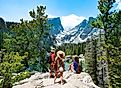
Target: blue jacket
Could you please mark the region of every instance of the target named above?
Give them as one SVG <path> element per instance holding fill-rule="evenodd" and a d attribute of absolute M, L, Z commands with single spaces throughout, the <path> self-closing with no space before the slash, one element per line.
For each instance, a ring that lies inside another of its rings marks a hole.
<path fill-rule="evenodd" d="M 76 70 L 77 72 L 78 64 L 78 63 L 74 60 L 73 64 L 75 72 Z"/>

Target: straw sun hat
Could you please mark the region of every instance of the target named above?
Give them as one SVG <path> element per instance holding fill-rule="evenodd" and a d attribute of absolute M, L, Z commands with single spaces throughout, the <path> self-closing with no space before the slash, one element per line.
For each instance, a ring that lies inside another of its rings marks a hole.
<path fill-rule="evenodd" d="M 59 51 L 58 50 L 57 55 L 55 59 L 56 61 L 59 57 L 63 62 L 65 58 L 65 53 L 63 51 Z M 59 68 L 60 73 L 61 72 L 65 71 L 64 70 L 62 66 L 60 67 Z"/>
<path fill-rule="evenodd" d="M 60 51 L 57 52 L 57 55 L 55 59 L 56 61 L 58 57 L 59 58 L 63 60 L 64 58 L 65 60 L 65 52 L 64 52 L 60 50 Z"/>

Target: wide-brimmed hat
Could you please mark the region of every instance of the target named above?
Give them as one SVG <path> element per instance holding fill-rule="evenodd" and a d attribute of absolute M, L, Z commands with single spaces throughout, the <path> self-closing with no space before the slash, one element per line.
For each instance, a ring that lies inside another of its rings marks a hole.
<path fill-rule="evenodd" d="M 57 58 L 64 59 L 65 59 L 65 52 L 64 52 L 60 50 L 57 52 L 56 61 L 57 59 Z"/>

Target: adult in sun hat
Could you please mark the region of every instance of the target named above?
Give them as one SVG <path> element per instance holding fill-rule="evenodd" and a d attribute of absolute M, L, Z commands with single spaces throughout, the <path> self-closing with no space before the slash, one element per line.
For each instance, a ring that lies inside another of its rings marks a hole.
<path fill-rule="evenodd" d="M 59 72 L 60 74 L 61 84 L 63 84 L 63 79 L 64 65 L 65 53 L 63 51 L 59 50 L 57 53 L 57 55 L 55 59 L 56 64 L 55 67 L 56 70 L 54 79 L 54 83 L 55 83 L 57 76 L 58 78 Z"/>
<path fill-rule="evenodd" d="M 51 47 L 50 57 L 49 61 L 50 65 L 50 78 L 52 78 L 53 77 L 52 72 L 54 72 L 55 68 L 55 56 L 56 58 L 55 52 L 55 48 Z"/>

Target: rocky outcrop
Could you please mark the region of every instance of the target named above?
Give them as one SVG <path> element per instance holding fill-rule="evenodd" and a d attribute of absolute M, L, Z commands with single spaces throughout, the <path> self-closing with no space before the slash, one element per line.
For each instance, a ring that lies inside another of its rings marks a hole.
<path fill-rule="evenodd" d="M 62 85 L 60 84 L 60 80 L 59 78 L 57 79 L 55 84 L 54 85 L 54 80 L 53 78 L 49 78 L 49 73 L 40 73 L 38 72 L 31 76 L 31 77 L 16 83 L 15 83 L 13 88 L 100 88 L 94 84 L 91 77 L 88 73 L 83 72 L 80 74 L 75 74 L 71 72 L 65 71 L 63 75 L 64 77 L 64 84 Z"/>

